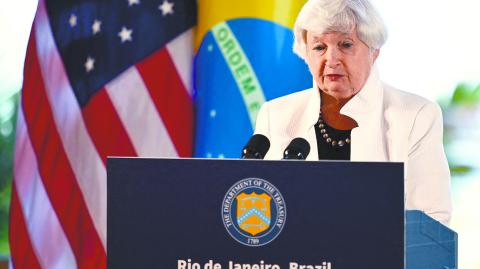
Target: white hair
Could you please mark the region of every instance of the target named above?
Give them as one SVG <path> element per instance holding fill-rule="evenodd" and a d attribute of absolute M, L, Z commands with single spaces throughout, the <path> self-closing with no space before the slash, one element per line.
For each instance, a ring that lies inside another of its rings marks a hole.
<path fill-rule="evenodd" d="M 368 0 L 310 0 L 305 3 L 297 17 L 294 27 L 294 40 L 293 51 L 304 60 L 306 56 L 306 33 L 309 31 L 317 33 L 334 32 L 350 33 L 356 28 L 359 39 L 365 43 L 371 49 L 379 49 L 385 42 L 387 38 L 387 31 L 384 23 L 379 14 Z"/>

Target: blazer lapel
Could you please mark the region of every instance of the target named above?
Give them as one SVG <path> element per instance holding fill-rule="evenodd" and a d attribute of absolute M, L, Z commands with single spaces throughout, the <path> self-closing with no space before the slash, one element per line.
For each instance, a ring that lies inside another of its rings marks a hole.
<path fill-rule="evenodd" d="M 320 109 L 320 94 L 318 89 L 315 85 L 311 90 L 310 96 L 306 105 L 304 112 L 300 118 L 298 119 L 299 121 L 296 136 L 294 137 L 301 137 L 307 140 L 310 146 L 310 152 L 307 157 L 307 160 L 318 160 L 318 151 L 315 130 L 314 126 L 317 122 Z"/>
<path fill-rule="evenodd" d="M 363 88 L 341 109 L 340 113 L 352 118 L 358 123 L 358 127 L 353 129 L 351 135 L 351 161 L 388 161 L 389 159 L 384 129 L 385 125 L 383 114 L 383 86 L 379 78 L 378 72 L 375 66 L 373 66 L 369 77 Z M 305 108 L 304 112 L 298 120 L 299 122 L 297 126 L 294 137 L 301 137 L 307 140 L 310 145 L 310 152 L 306 160 L 318 160 L 318 151 L 315 130 L 314 126 L 317 122 L 320 109 L 321 100 L 321 96 L 318 89 L 315 85 L 311 90 L 311 95 Z"/>
<path fill-rule="evenodd" d="M 383 87 L 381 82 L 378 77 L 378 70 L 373 66 L 371 73 L 363 89 L 356 95 L 341 109 L 341 113 L 354 119 L 359 125 L 352 130 L 351 138 L 352 142 L 351 147 L 351 161 L 388 161 L 388 157 L 386 141 L 384 133 L 385 124 L 383 114 Z"/>

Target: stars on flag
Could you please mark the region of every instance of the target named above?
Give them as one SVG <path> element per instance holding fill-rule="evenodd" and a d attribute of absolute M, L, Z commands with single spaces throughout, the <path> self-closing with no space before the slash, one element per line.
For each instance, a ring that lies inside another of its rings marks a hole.
<path fill-rule="evenodd" d="M 69 23 L 71 28 L 75 27 L 77 24 L 77 16 L 75 14 L 71 14 L 70 18 L 69 19 Z"/>
<path fill-rule="evenodd" d="M 94 35 L 100 32 L 101 30 L 101 26 L 102 22 L 101 21 L 96 19 L 92 25 L 92 31 L 93 35 Z"/>
<path fill-rule="evenodd" d="M 128 0 L 128 4 L 129 6 L 138 5 L 140 4 L 140 0 Z"/>
<path fill-rule="evenodd" d="M 82 17 L 77 10 L 72 9 L 69 17 L 68 15 L 67 27 L 73 32 L 72 35 L 75 39 L 82 38 L 93 38 L 99 35 L 107 35 L 110 39 L 112 34 L 117 36 L 118 45 L 130 42 L 133 43 L 133 33 L 135 30 L 136 25 L 121 25 L 114 26 L 119 22 L 112 23 L 101 16 L 92 18 L 93 21 Z M 157 7 L 158 13 L 157 17 L 167 17 L 175 14 L 176 9 L 181 8 L 176 6 L 175 0 L 153 0 L 156 2 L 153 7 Z M 83 54 L 77 63 L 81 65 L 86 74 L 92 74 L 99 65 L 97 57 L 90 56 L 96 53 L 94 51 L 90 51 L 85 54 Z M 129 7 L 138 6 L 141 8 L 145 8 L 141 2 L 143 0 L 125 0 Z M 212 111 L 210 117 L 215 118 L 216 116 L 216 111 Z M 96 39 L 92 39 L 93 42 L 103 42 L 102 40 Z M 213 50 L 213 45 L 209 46 L 209 50 Z"/>
<path fill-rule="evenodd" d="M 163 3 L 157 8 L 162 11 L 162 15 L 165 16 L 169 14 L 172 14 L 173 16 L 174 12 L 173 9 L 174 3 L 168 2 L 168 0 L 164 0 Z"/>
<path fill-rule="evenodd" d="M 86 61 L 84 65 L 86 72 L 89 73 L 94 69 L 95 59 L 89 56 L 88 56 Z"/>
<path fill-rule="evenodd" d="M 211 109 L 209 112 L 209 117 L 212 119 L 216 118 L 217 114 L 217 110 L 215 109 Z M 214 158 L 212 152 L 207 152 L 205 156 L 207 157 L 205 158 Z M 225 158 L 225 154 L 221 153 L 219 153 L 216 158 L 224 159 Z M 210 45 L 210 46 L 214 47 L 211 45 Z"/>
<path fill-rule="evenodd" d="M 207 152 L 205 156 L 207 158 L 214 158 L 213 154 L 211 152 Z M 222 159 L 226 158 L 225 157 L 225 154 L 221 153 L 217 155 L 217 158 Z"/>
<path fill-rule="evenodd" d="M 133 30 L 131 29 L 129 29 L 124 26 L 123 26 L 121 30 L 118 34 L 118 35 L 120 38 L 122 43 L 124 43 L 128 41 L 132 41 L 132 36 Z"/>

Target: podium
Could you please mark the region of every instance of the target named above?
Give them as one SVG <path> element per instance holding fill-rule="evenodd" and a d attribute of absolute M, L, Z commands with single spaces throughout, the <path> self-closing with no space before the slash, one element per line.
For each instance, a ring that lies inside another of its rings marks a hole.
<path fill-rule="evenodd" d="M 439 268 L 446 269 L 453 269 L 458 268 L 458 235 L 453 231 L 420 211 L 415 210 L 411 211 L 406 211 L 406 253 L 407 269 Z"/>
<path fill-rule="evenodd" d="M 283 161 L 180 159 L 108 158 L 107 165 L 107 268 L 258 269 L 322 269 L 367 268 L 413 269 L 420 268 L 456 268 L 457 239 L 455 233 L 418 211 L 404 212 L 403 163 L 386 163 Z"/>

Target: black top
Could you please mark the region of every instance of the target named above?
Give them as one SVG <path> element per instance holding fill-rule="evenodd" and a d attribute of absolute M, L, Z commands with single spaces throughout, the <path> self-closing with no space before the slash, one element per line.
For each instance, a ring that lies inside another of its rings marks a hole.
<path fill-rule="evenodd" d="M 329 143 L 326 142 L 325 138 L 323 138 L 323 134 L 320 133 L 320 129 L 317 122 L 315 125 L 315 130 L 317 143 L 318 153 L 319 160 L 350 160 L 351 147 L 350 143 L 345 143 L 343 147 L 337 146 L 333 146 Z M 340 130 L 332 128 L 328 124 L 324 123 L 325 124 L 325 128 L 330 137 L 336 140 L 344 140 L 350 137 L 351 130 Z"/>

